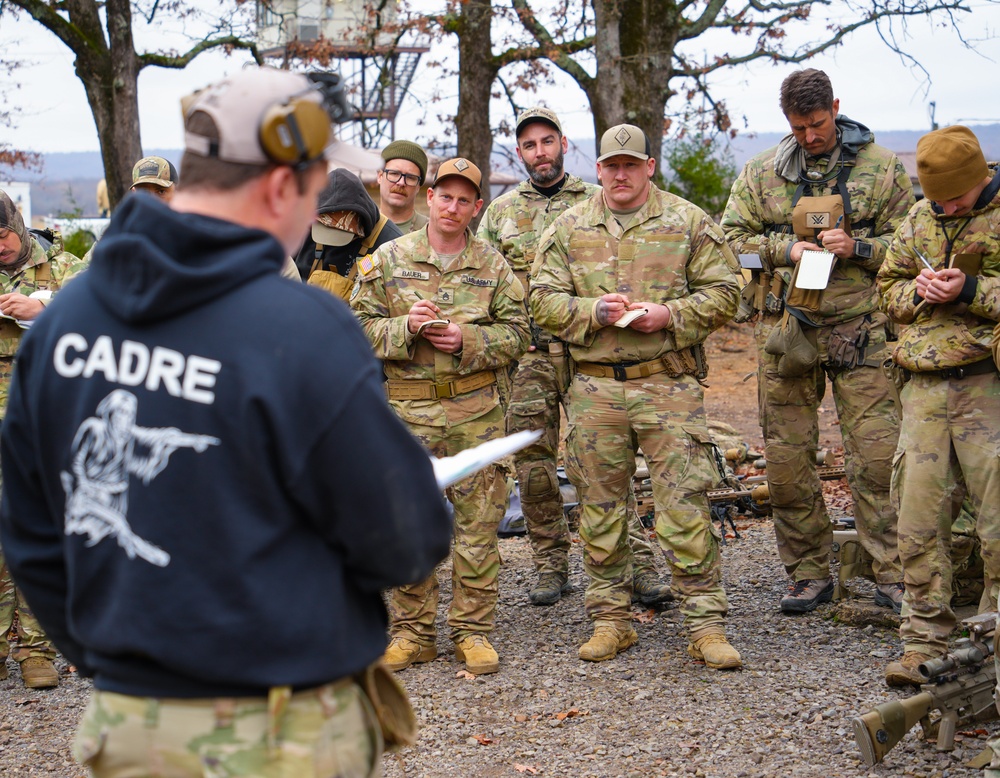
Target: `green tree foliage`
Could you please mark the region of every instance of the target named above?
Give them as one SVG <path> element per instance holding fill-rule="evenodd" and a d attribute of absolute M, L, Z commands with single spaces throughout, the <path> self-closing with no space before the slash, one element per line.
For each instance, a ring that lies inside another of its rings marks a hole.
<path fill-rule="evenodd" d="M 732 184 L 739 172 L 729 151 L 715 138 L 703 136 L 686 136 L 665 142 L 662 157 L 664 164 L 663 174 L 667 190 L 699 206 L 714 218 L 719 219 L 724 209 Z"/>

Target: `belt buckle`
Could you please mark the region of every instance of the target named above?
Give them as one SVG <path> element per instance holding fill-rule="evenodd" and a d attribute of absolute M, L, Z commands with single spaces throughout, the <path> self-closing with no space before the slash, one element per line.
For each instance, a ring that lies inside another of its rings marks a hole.
<path fill-rule="evenodd" d="M 610 366 L 612 370 L 614 380 L 622 382 L 628 380 L 626 373 L 626 367 L 620 364 L 612 364 Z"/>
<path fill-rule="evenodd" d="M 961 366 L 953 369 L 954 377 L 961 380 L 966 376 L 966 372 L 965 367 Z"/>
<path fill-rule="evenodd" d="M 448 382 L 444 383 L 436 383 L 433 385 L 434 393 L 434 399 L 440 400 L 441 399 L 451 399 L 454 395 L 454 382 Z"/>

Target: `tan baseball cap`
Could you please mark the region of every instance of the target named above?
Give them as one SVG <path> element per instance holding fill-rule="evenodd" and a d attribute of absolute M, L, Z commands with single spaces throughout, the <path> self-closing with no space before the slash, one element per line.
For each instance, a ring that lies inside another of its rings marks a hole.
<path fill-rule="evenodd" d="M 516 125 L 515 136 L 519 136 L 523 128 L 527 125 L 531 123 L 540 121 L 552 125 L 562 135 L 561 125 L 558 118 L 554 112 L 547 108 L 540 106 L 535 106 L 527 109 L 520 113 L 516 121 Z"/>
<path fill-rule="evenodd" d="M 154 185 L 166 189 L 174 186 L 177 179 L 177 173 L 172 164 L 164 158 L 156 156 L 149 156 L 139 160 L 133 168 L 132 175 L 133 180 L 132 189 L 139 185 Z"/>
<path fill-rule="evenodd" d="M 442 179 L 453 176 L 461 177 L 467 180 L 475 187 L 477 195 L 481 197 L 481 183 L 482 177 L 480 169 L 474 164 L 466 159 L 462 158 L 454 158 L 444 162 L 439 166 L 434 183 L 435 187 Z"/>
<path fill-rule="evenodd" d="M 263 120 L 270 109 L 287 105 L 294 100 L 314 101 L 322 107 L 322 95 L 310 80 L 303 74 L 263 67 L 246 69 L 182 99 L 182 110 L 185 122 L 185 150 L 200 156 L 215 158 L 232 163 L 262 165 L 274 162 L 263 150 L 261 132 Z M 193 133 L 187 126 L 188 120 L 196 112 L 205 112 L 214 122 L 220 134 L 217 140 Z M 309 147 L 325 148 L 329 140 L 330 128 L 327 122 L 325 128 L 311 127 L 316 132 L 326 132 L 322 138 L 307 137 L 303 139 Z M 321 152 L 313 157 L 318 160 L 325 155 Z"/>
<path fill-rule="evenodd" d="M 624 155 L 644 160 L 650 159 L 650 149 L 648 140 L 643 132 L 639 127 L 628 124 L 620 124 L 610 128 L 602 135 L 600 147 L 600 155 L 596 162 L 601 162 L 613 156 Z"/>
<path fill-rule="evenodd" d="M 335 246 L 343 246 L 364 235 L 364 231 L 361 225 L 359 215 L 351 211 L 334 211 L 326 213 L 319 214 L 312 227 L 312 235 L 314 242 L 320 245 Z"/>

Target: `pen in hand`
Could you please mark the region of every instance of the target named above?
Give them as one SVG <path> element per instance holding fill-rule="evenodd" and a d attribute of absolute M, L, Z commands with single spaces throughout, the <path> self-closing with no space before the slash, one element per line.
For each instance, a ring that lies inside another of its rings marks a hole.
<path fill-rule="evenodd" d="M 921 261 L 927 268 L 933 272 L 937 272 L 935 269 L 925 255 L 918 249 L 914 248 L 915 253 Z"/>
<path fill-rule="evenodd" d="M 833 229 L 835 230 L 838 229 L 843 221 L 844 216 L 842 213 L 837 219 Z"/>

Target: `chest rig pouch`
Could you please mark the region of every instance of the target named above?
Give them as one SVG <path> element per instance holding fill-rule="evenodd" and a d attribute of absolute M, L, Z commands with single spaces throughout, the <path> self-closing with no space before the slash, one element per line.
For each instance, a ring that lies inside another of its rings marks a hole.
<path fill-rule="evenodd" d="M 812 194 L 812 186 L 826 184 L 832 177 L 816 173 L 804 173 L 793 197 L 792 226 L 797 238 L 819 244 L 817 237 L 820 232 L 839 228 L 850 234 L 852 209 L 846 184 L 854 165 L 854 156 L 845 156 L 837 165 L 833 194 L 816 196 Z M 802 289 L 796 285 L 800 265 L 796 263 L 786 295 L 786 304 L 806 313 L 817 313 L 821 308 L 824 290 Z"/>

